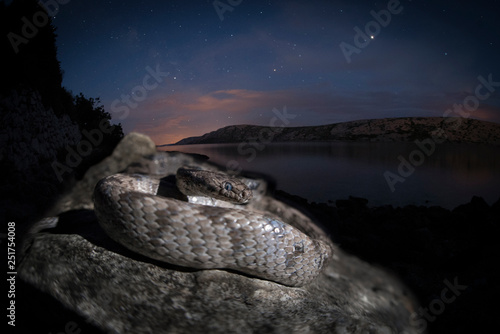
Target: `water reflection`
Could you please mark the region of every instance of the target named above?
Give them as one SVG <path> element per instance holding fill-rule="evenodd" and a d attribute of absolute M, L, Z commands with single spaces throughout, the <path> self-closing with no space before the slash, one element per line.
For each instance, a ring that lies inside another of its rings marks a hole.
<path fill-rule="evenodd" d="M 243 169 L 268 174 L 276 180 L 278 188 L 318 202 L 346 198 L 350 195 L 368 198 L 370 205 L 392 204 L 401 206 L 409 204 L 422 205 L 438 205 L 450 208 L 468 202 L 473 195 L 482 196 L 490 205 L 500 197 L 500 151 L 498 147 L 469 144 L 438 144 L 431 156 L 426 156 L 422 164 L 415 168 L 415 172 L 402 182 L 395 185 L 395 192 L 391 191 L 383 175 L 388 170 L 396 174 L 400 156 L 408 161 L 411 152 L 419 148 L 413 143 L 364 143 L 324 142 L 322 143 L 273 143 L 261 147 L 247 143 L 243 144 L 215 144 L 176 146 L 166 147 L 167 150 L 204 154 L 210 157 L 210 160 L 226 167 L 227 161 L 236 160 Z"/>

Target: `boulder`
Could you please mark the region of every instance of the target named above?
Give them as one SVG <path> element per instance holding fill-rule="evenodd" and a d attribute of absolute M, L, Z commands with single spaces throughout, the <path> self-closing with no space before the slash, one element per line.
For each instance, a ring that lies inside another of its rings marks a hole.
<path fill-rule="evenodd" d="M 111 240 L 99 226 L 91 202 L 91 185 L 106 174 L 117 173 L 142 153 L 150 152 L 151 142 L 140 135 L 128 135 L 118 146 L 114 154 L 88 171 L 82 183 L 63 199 L 63 203 L 53 209 L 55 217 L 46 219 L 33 226 L 24 241 L 18 273 L 23 283 L 33 289 L 32 295 L 42 296 L 40 300 L 32 304 L 30 314 L 47 314 L 45 305 L 56 305 L 70 314 L 53 327 L 62 332 L 68 326 L 74 330 L 90 326 L 90 332 L 117 333 L 360 333 L 422 333 L 410 320 L 418 307 L 410 291 L 395 277 L 382 269 L 362 261 L 336 247 L 335 256 L 320 276 L 307 286 L 295 288 L 225 270 L 197 270 L 179 267 L 150 259 L 132 252 Z M 205 164 L 195 157 L 179 153 L 167 153 L 172 164 Z M 136 152 L 132 159 L 129 152 Z"/>

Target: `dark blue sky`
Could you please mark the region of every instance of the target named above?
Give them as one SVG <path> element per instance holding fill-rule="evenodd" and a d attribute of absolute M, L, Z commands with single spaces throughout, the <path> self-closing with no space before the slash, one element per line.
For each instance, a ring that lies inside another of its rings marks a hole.
<path fill-rule="evenodd" d="M 171 143 L 188 136 L 198 135 L 232 124 L 249 124 L 268 125 L 274 116 L 273 109 L 283 110 L 284 105 L 291 116 L 288 126 L 315 125 L 370 118 L 417 116 L 441 116 L 455 104 L 471 103 L 467 117 L 500 122 L 500 84 L 489 86 L 494 91 L 479 90 L 483 97 L 478 107 L 473 103 L 480 75 L 487 81 L 500 82 L 500 2 L 496 1 L 329 1 L 278 1 L 218 0 L 219 14 L 212 1 L 127 1 L 63 0 L 53 22 L 57 29 L 58 56 L 65 74 L 63 85 L 75 93 L 83 92 L 87 97 L 100 97 L 105 109 L 112 114 L 114 123 L 122 122 L 125 132 L 138 131 L 150 135 L 157 144 Z M 367 26 L 370 32 L 356 39 L 356 27 L 364 32 Z M 370 11 L 381 14 L 378 23 Z"/>

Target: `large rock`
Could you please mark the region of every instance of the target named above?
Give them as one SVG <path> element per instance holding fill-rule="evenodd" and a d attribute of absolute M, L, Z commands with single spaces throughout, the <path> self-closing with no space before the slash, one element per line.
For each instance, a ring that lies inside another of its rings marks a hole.
<path fill-rule="evenodd" d="M 76 314 L 68 319 L 79 319 L 76 325 L 82 327 L 84 321 L 94 326 L 94 330 L 110 333 L 366 333 L 422 333 L 412 326 L 411 316 L 416 310 L 415 302 L 403 284 L 386 272 L 337 249 L 334 258 L 320 277 L 305 287 L 294 288 L 224 270 L 190 270 L 155 261 L 133 253 L 112 241 L 100 228 L 92 209 L 87 185 L 76 189 L 79 194 L 68 195 L 60 208 L 64 208 L 57 218 L 45 220 L 32 227 L 32 233 L 26 238 L 22 261 L 18 269 L 19 278 L 37 290 Z M 114 161 L 123 155 L 119 154 L 95 167 L 100 172 L 90 171 L 88 185 L 104 173 L 113 173 L 125 165 Z M 194 157 L 178 153 L 168 153 L 171 164 L 207 164 Z M 146 141 L 127 140 L 131 151 L 140 152 L 137 146 L 148 145 Z M 43 303 L 34 305 L 33 313 L 42 313 Z M 123 143 L 120 150 L 128 152 Z"/>
<path fill-rule="evenodd" d="M 143 156 L 156 153 L 156 147 L 153 141 L 147 136 L 133 132 L 123 138 L 114 150 L 112 154 L 101 162 L 88 169 L 83 179 L 76 183 L 72 191 L 64 195 L 48 212 L 48 214 L 56 215 L 69 210 L 82 209 L 93 209 L 92 195 L 95 186 L 98 181 L 106 176 L 122 171 L 128 166 L 138 160 Z"/>

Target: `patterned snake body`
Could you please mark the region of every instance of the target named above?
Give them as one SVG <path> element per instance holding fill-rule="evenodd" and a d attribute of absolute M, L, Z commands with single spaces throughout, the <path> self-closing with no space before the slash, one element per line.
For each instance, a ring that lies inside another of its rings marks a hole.
<path fill-rule="evenodd" d="M 295 227 L 282 221 L 275 213 L 249 210 L 243 205 L 229 205 L 225 207 L 195 204 L 171 197 L 165 197 L 157 195 L 160 184 L 160 179 L 138 174 L 116 174 L 102 179 L 96 186 L 94 193 L 95 210 L 100 224 L 110 237 L 133 251 L 154 259 L 181 266 L 202 269 L 231 269 L 253 276 L 274 281 L 289 286 L 301 286 L 308 283 L 318 276 L 325 264 L 332 254 L 332 245 L 327 236 L 322 235 L 317 238 L 311 237 Z M 206 196 L 210 196 L 215 203 L 222 199 L 237 203 L 247 203 L 252 197 L 252 192 L 242 181 L 224 174 L 210 171 L 192 171 L 182 168 L 177 171 L 177 188 L 189 196 L 201 193 Z M 308 228 L 312 233 L 323 233 L 314 228 Z M 303 225 L 313 224 L 306 221 Z"/>

